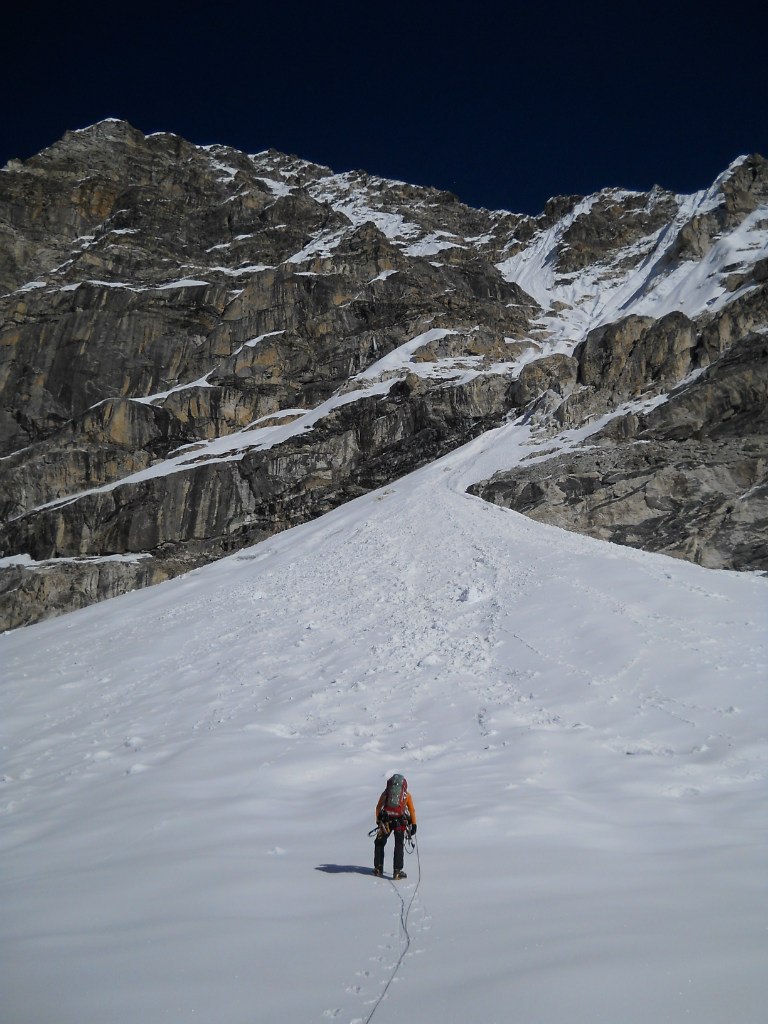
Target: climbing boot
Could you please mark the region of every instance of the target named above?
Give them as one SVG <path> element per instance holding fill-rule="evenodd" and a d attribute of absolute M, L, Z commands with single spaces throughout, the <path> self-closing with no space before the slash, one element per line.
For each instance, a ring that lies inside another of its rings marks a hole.
<path fill-rule="evenodd" d="M 396 870 L 393 874 L 393 880 L 399 880 L 407 878 L 407 874 L 402 870 Z"/>
<path fill-rule="evenodd" d="M 383 871 L 382 867 L 374 866 L 373 872 L 374 876 L 379 877 L 383 876 Z"/>

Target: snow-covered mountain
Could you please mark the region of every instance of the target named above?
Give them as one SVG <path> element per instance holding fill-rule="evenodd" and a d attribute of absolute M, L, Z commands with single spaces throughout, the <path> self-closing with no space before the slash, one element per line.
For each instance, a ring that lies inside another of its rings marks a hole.
<path fill-rule="evenodd" d="M 5 626 L 15 626 L 171 577 L 314 517 L 406 474 L 509 420 L 535 429 L 535 452 L 517 447 L 494 481 L 470 480 L 478 494 L 562 527 L 719 567 L 754 570 L 768 567 L 766 479 L 768 169 L 761 156 L 738 158 L 710 188 L 691 196 L 607 189 L 593 196 L 554 198 L 539 218 L 468 208 L 450 194 L 356 172 L 342 174 L 271 150 L 250 156 L 222 146 L 196 147 L 171 134 L 146 136 L 122 122 L 108 121 L 74 133 L 25 163 L 11 161 L 0 173 L 1 474 L 0 609 Z"/>
<path fill-rule="evenodd" d="M 133 1024 L 418 1021 L 548 1024 L 758 1024 L 765 1005 L 766 584 L 764 573 L 766 301 L 766 161 L 744 157 L 698 196 L 618 191 L 552 200 L 539 218 L 468 209 L 450 195 L 357 173 L 343 175 L 273 151 L 251 156 L 105 121 L 0 174 L 0 267 L 3 352 L 3 609 L 12 626 L 101 599 L 96 606 L 0 634 L 0 691 L 3 1020 L 11 1024 Z M 392 770 L 407 775 L 420 824 L 405 883 L 373 878 L 370 830 L 379 790 Z"/>
<path fill-rule="evenodd" d="M 416 473 L 248 549 L 164 584 L 2 636 L 2 889 L 3 1019 L 18 1024 L 298 1021 L 493 1021 L 757 1024 L 765 1007 L 766 579 L 758 574 L 720 571 L 560 531 L 466 494 L 467 485 L 525 451 L 531 428 L 512 423 L 491 431 Z M 417 854 L 406 858 L 407 883 L 373 879 L 370 828 L 383 780 L 395 769 L 407 776 L 418 814 Z"/>

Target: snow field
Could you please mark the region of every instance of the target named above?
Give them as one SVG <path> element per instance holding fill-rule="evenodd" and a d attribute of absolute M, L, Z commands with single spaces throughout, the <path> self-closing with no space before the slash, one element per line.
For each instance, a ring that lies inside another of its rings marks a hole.
<path fill-rule="evenodd" d="M 466 485 L 523 451 L 527 433 L 512 424 L 393 485 L 304 526 L 178 580 L 0 637 L 3 665 L 2 899 L 6 1014 L 16 1024 L 206 1020 L 229 1024 L 254 1021 L 393 1020 L 584 1022 L 758 1022 L 765 997 L 764 867 L 766 582 L 761 577 L 723 573 L 566 534 L 465 495 Z M 385 779 L 394 769 L 406 773 L 417 806 L 422 878 L 407 919 L 411 945 L 382 1002 L 376 1005 L 405 947 L 401 918 L 419 877 L 416 856 L 405 859 L 409 880 L 399 885 L 371 878 L 373 807 Z"/>

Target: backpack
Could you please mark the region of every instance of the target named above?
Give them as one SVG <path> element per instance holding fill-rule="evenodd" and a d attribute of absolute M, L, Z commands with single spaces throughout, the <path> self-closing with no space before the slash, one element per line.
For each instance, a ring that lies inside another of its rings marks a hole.
<path fill-rule="evenodd" d="M 401 818 L 406 815 L 407 781 L 401 774 L 394 774 L 387 782 L 385 799 L 382 813 L 385 817 L 394 818 Z"/>

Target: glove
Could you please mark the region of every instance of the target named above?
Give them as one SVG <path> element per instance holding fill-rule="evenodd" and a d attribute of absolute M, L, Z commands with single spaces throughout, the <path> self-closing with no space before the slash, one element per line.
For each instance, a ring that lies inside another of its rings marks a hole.
<path fill-rule="evenodd" d="M 416 835 L 417 830 L 417 826 L 416 823 L 412 823 L 410 827 L 410 831 L 412 836 Z"/>

